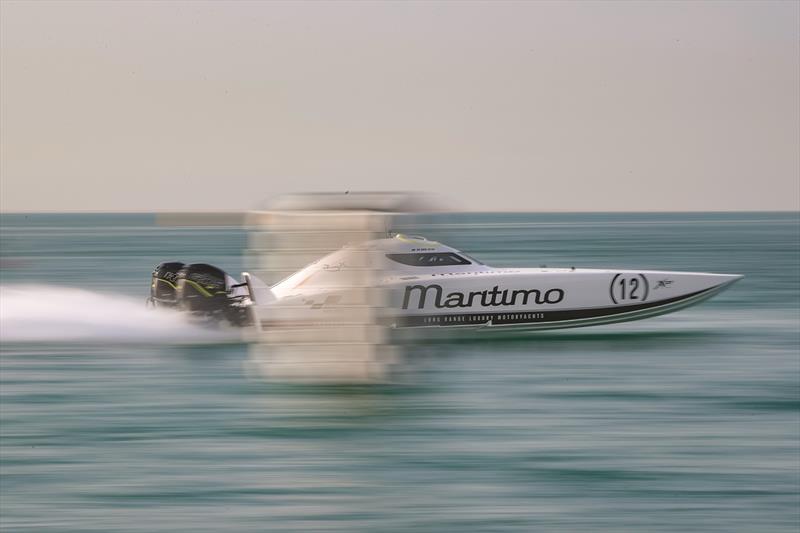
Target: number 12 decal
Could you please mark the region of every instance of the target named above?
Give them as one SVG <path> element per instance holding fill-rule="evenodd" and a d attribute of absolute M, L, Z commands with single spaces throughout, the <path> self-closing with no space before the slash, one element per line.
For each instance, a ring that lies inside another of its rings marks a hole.
<path fill-rule="evenodd" d="M 612 280 L 610 288 L 610 297 L 614 304 L 643 302 L 647 299 L 649 291 L 649 285 L 646 277 L 642 274 L 616 274 Z"/>

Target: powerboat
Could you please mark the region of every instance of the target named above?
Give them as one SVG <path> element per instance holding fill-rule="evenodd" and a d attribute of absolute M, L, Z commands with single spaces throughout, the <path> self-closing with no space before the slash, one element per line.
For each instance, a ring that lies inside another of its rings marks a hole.
<path fill-rule="evenodd" d="M 270 287 L 246 272 L 241 283 L 218 268 L 207 264 L 160 263 L 152 273 L 150 305 L 180 309 L 211 320 L 224 321 L 237 326 L 254 326 L 264 330 L 274 327 L 303 324 L 345 324 L 369 316 L 377 323 L 393 328 L 479 328 L 489 330 L 541 330 L 615 323 L 658 316 L 695 305 L 721 292 L 744 276 L 731 274 L 641 270 L 565 268 L 500 268 L 488 266 L 452 247 L 417 236 L 399 235 L 349 246 L 325 256 Z"/>

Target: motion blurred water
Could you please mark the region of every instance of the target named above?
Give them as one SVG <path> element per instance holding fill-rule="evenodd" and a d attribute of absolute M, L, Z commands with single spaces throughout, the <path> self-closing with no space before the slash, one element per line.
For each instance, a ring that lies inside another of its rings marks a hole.
<path fill-rule="evenodd" d="M 151 268 L 161 260 L 205 261 L 238 274 L 246 238 L 242 228 L 158 227 L 151 215 L 3 215 L 0 219 L 0 528 L 9 531 L 406 531 L 798 531 L 800 518 L 800 217 L 797 213 L 725 214 L 519 214 L 435 215 L 403 230 L 439 239 L 495 266 L 551 265 L 709 271 L 746 274 L 747 278 L 709 302 L 678 313 L 641 322 L 535 334 L 521 339 L 474 339 L 418 346 L 408 355 L 395 383 L 364 386 L 307 386 L 263 383 L 247 372 L 247 349 L 223 331 L 209 331 L 171 314 L 143 313 Z"/>

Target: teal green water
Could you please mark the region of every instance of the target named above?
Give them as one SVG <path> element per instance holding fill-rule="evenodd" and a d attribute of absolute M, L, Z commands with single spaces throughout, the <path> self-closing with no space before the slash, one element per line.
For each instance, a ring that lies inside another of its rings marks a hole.
<path fill-rule="evenodd" d="M 152 215 L 3 215 L 0 219 L 0 528 L 5 531 L 602 531 L 796 532 L 800 526 L 800 215 L 796 213 L 730 213 L 722 214 L 492 214 L 431 217 L 406 230 L 426 234 L 496 266 L 553 265 L 745 273 L 746 278 L 711 301 L 675 314 L 634 323 L 534 334 L 522 339 L 482 339 L 417 346 L 405 357 L 394 383 L 357 386 L 304 386 L 261 382 L 247 370 L 247 347 L 222 334 L 175 322 L 160 324 L 142 311 L 150 270 L 160 260 L 208 261 L 237 274 L 246 237 L 240 228 L 168 228 L 155 226 Z"/>

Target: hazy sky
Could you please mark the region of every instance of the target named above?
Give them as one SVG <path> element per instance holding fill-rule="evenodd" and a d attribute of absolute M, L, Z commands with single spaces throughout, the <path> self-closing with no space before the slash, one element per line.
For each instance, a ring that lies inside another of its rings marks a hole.
<path fill-rule="evenodd" d="M 276 194 L 296 191 L 379 190 L 424 190 L 447 196 L 455 206 L 470 209 L 560 210 L 639 210 L 800 209 L 800 2 L 580 3 L 515 2 L 301 3 L 249 2 L 3 2 L 0 8 L 0 210 L 122 210 L 247 209 Z"/>

